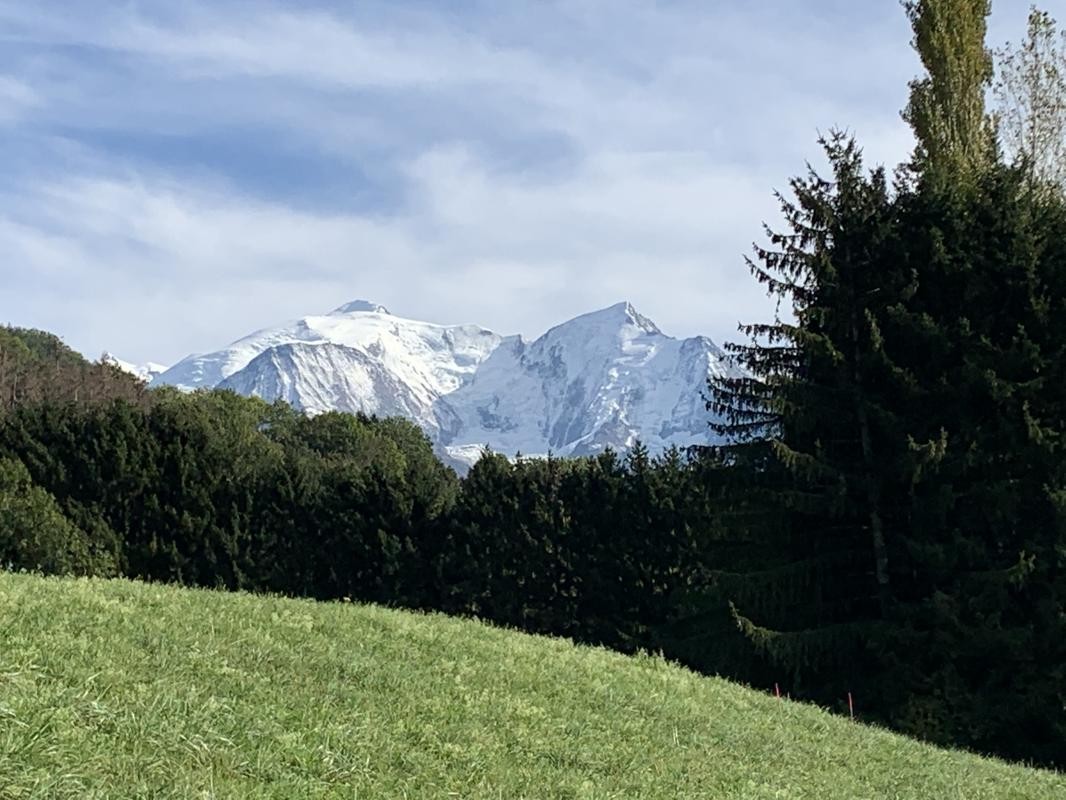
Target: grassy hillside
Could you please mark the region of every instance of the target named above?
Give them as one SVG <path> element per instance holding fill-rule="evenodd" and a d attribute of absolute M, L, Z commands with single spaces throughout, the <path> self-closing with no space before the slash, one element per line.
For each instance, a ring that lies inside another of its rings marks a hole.
<path fill-rule="evenodd" d="M 337 798 L 847 798 L 1066 798 L 1066 778 L 930 747 L 667 665 L 655 658 L 631 658 L 455 620 L 346 605 L 186 590 L 120 581 L 58 580 L 0 573 L 0 798 L 172 797 Z"/>

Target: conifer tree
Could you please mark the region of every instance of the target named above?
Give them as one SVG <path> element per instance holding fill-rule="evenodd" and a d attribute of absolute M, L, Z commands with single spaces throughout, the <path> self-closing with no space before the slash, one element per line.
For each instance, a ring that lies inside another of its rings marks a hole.
<path fill-rule="evenodd" d="M 24 465 L 16 459 L 0 458 L 0 569 L 14 568 L 39 571 L 52 574 L 112 575 L 115 566 L 110 553 L 106 552 L 66 518 L 51 495 L 33 483 Z"/>
<path fill-rule="evenodd" d="M 749 266 L 753 275 L 787 305 L 795 320 L 744 327 L 750 343 L 729 347 L 748 375 L 715 380 L 711 406 L 725 420 L 716 431 L 731 441 L 724 459 L 742 473 L 745 499 L 734 504 L 770 559 L 759 575 L 712 575 L 722 593 L 733 602 L 737 620 L 749 639 L 797 682 L 805 674 L 809 686 L 825 690 L 828 672 L 851 682 L 859 675 L 864 643 L 891 612 L 895 599 L 890 541 L 900 527 L 898 496 L 905 493 L 911 470 L 908 433 L 888 399 L 908 391 L 886 350 L 880 328 L 885 309 L 900 301 L 912 277 L 900 269 L 897 208 L 882 169 L 866 176 L 856 143 L 838 134 L 823 142 L 834 174 L 829 181 L 814 173 L 792 182 L 795 201 L 781 198 L 788 231 L 769 231 L 770 248 L 759 248 Z M 763 522 L 749 512 L 759 507 L 766 509 Z"/>

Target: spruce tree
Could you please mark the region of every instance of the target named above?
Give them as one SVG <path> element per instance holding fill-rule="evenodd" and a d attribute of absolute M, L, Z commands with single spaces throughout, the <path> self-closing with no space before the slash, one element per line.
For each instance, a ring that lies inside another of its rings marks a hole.
<path fill-rule="evenodd" d="M 918 388 L 916 405 L 904 410 L 913 431 L 937 441 L 913 483 L 900 545 L 909 576 L 906 601 L 880 648 L 885 669 L 898 678 L 884 693 L 886 716 L 894 725 L 941 741 L 1061 764 L 1062 694 L 1054 677 L 1062 659 L 1064 589 L 1060 572 L 1062 537 L 1054 496 L 1061 479 L 1063 422 L 1061 381 L 1064 341 L 1061 320 L 1063 264 L 1061 200 L 1029 191 L 1029 172 L 992 164 L 969 190 L 959 191 L 933 180 L 909 196 L 905 215 L 909 246 L 903 257 L 920 280 L 905 306 L 896 309 L 885 333 L 892 352 L 921 354 L 908 358 L 908 377 Z M 1059 731 L 1051 738 L 1037 731 Z"/>
<path fill-rule="evenodd" d="M 53 574 L 67 574 L 109 576 L 114 574 L 115 565 L 111 554 L 74 525 L 63 515 L 53 496 L 33 483 L 24 465 L 17 459 L 0 458 L 0 569 L 22 569 Z"/>
<path fill-rule="evenodd" d="M 890 613 L 895 600 L 890 540 L 900 527 L 898 498 L 906 491 L 912 467 L 905 425 L 894 412 L 891 398 L 909 391 L 886 351 L 880 329 L 885 309 L 898 302 L 910 287 L 911 276 L 900 269 L 897 208 L 882 169 L 866 176 L 858 147 L 841 134 L 823 142 L 834 175 L 829 181 L 812 172 L 792 184 L 795 200 L 781 198 L 787 231 L 769 231 L 770 248 L 756 248 L 751 274 L 786 304 L 794 319 L 744 327 L 750 343 L 729 346 L 747 375 L 714 380 L 711 407 L 725 419 L 716 431 L 731 441 L 722 458 L 743 476 L 738 520 L 761 544 L 770 564 L 757 575 L 710 575 L 721 591 L 733 603 L 737 620 L 749 639 L 790 677 L 821 693 L 858 688 L 866 643 Z M 762 521 L 751 510 L 765 508 Z"/>

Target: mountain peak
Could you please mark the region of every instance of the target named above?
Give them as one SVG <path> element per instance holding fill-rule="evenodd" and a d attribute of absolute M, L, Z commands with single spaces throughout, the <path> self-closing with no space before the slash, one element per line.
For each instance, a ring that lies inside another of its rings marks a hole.
<path fill-rule="evenodd" d="M 346 314 L 363 312 L 368 313 L 390 314 L 389 310 L 383 306 L 366 300 L 356 299 L 345 304 L 334 310 L 331 314 Z"/>
<path fill-rule="evenodd" d="M 609 447 L 621 453 L 639 439 L 655 452 L 670 446 L 684 447 L 712 442 L 703 394 L 708 378 L 731 370 L 722 353 L 704 338 L 680 340 L 662 334 L 654 323 L 624 301 L 561 323 L 528 344 L 519 336 L 500 337 L 476 326 L 443 326 L 389 315 L 381 305 L 355 299 L 327 315 L 315 315 L 260 331 L 214 353 L 187 358 L 154 380 L 157 385 L 172 384 L 184 389 L 220 386 L 273 401 L 280 398 L 312 414 L 332 409 L 403 416 L 420 426 L 443 458 L 460 467 L 472 463 L 485 445 L 505 454 L 594 455 Z"/>
<path fill-rule="evenodd" d="M 662 332 L 654 322 L 638 312 L 630 302 L 622 301 L 601 310 L 592 312 L 584 316 L 590 318 L 608 320 L 614 324 L 627 325 L 632 325 L 649 334 L 661 334 Z"/>
<path fill-rule="evenodd" d="M 623 301 L 601 309 L 583 314 L 552 328 L 536 341 L 552 341 L 562 337 L 573 342 L 614 342 L 618 340 L 629 340 L 647 335 L 656 336 L 665 336 L 654 322 L 640 314 L 629 302 Z"/>

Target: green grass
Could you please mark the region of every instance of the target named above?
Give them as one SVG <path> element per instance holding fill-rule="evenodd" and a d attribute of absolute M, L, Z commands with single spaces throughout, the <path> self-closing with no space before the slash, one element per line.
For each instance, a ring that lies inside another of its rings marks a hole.
<path fill-rule="evenodd" d="M 651 657 L 629 658 L 552 639 L 526 636 L 464 621 L 356 606 L 188 590 L 122 581 L 60 580 L 0 573 L 0 798 L 524 798 L 937 798 L 1066 798 L 1066 777 L 937 749 L 717 680 L 700 677 Z"/>

